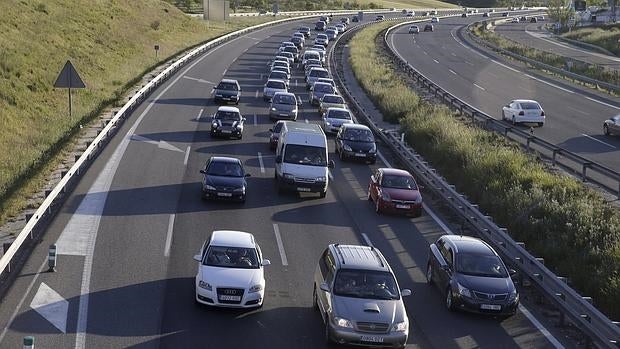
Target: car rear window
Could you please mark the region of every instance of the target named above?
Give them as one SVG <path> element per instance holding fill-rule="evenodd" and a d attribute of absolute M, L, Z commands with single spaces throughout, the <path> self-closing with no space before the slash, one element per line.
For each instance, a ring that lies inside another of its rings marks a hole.
<path fill-rule="evenodd" d="M 331 85 L 323 83 L 316 83 L 314 87 L 314 91 L 317 92 L 328 93 L 332 93 L 334 92 L 334 88 Z"/>
<path fill-rule="evenodd" d="M 342 97 L 338 96 L 325 96 L 322 100 L 326 103 L 339 104 L 344 104 L 344 101 Z"/>
<path fill-rule="evenodd" d="M 294 97 L 290 95 L 280 94 L 279 94 L 275 96 L 273 100 L 273 103 L 280 104 L 292 105 L 296 104 L 296 101 Z"/>
<path fill-rule="evenodd" d="M 237 91 L 238 89 L 237 84 L 233 83 L 225 82 L 220 82 L 217 87 L 216 89 L 222 90 L 226 90 Z"/>
<path fill-rule="evenodd" d="M 541 109 L 541 108 L 537 103 L 529 102 L 521 102 L 520 104 L 522 109 L 529 110 L 534 110 Z"/>
<path fill-rule="evenodd" d="M 280 81 L 268 81 L 266 85 L 266 86 L 270 88 L 281 89 L 286 89 L 286 86 L 284 82 Z"/>
<path fill-rule="evenodd" d="M 337 110 L 331 109 L 333 110 L 329 110 L 328 114 L 326 117 L 334 119 L 342 119 L 351 120 L 351 116 L 349 112 L 347 111 L 341 110 Z"/>
<path fill-rule="evenodd" d="M 329 74 L 326 70 L 314 69 L 312 71 L 311 69 L 309 76 L 311 77 L 326 78 L 330 75 Z"/>
<path fill-rule="evenodd" d="M 269 79 L 284 80 L 285 80 L 288 78 L 286 73 L 285 72 L 277 71 L 272 71 L 269 76 Z"/>

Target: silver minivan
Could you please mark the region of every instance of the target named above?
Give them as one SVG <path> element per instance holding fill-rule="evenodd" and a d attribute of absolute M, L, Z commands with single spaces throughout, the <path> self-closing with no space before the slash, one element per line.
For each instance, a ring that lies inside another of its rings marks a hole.
<path fill-rule="evenodd" d="M 346 344 L 404 348 L 407 342 L 409 331 L 409 321 L 402 298 L 411 295 L 410 289 L 400 290 L 393 272 L 386 259 L 377 248 L 366 246 L 332 244 L 322 253 L 315 271 L 313 291 L 313 307 L 320 312 L 325 325 L 325 341 Z"/>

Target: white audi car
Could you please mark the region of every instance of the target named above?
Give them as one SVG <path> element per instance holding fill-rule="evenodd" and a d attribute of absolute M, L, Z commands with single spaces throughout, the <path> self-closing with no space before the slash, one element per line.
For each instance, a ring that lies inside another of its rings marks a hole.
<path fill-rule="evenodd" d="M 502 108 L 502 119 L 510 121 L 515 125 L 521 123 L 535 123 L 539 126 L 543 126 L 545 122 L 545 113 L 539 103 L 533 100 L 528 100 L 520 99 L 511 101 L 510 104 L 506 105 Z"/>
<path fill-rule="evenodd" d="M 263 267 L 269 265 L 270 261 L 262 258 L 261 250 L 253 235 L 245 232 L 224 230 L 213 231 L 210 239 L 204 242 L 199 254 L 194 256 L 195 260 L 199 262 L 195 283 L 195 302 L 212 306 L 246 308 L 261 307 L 263 304 L 265 284 Z"/>

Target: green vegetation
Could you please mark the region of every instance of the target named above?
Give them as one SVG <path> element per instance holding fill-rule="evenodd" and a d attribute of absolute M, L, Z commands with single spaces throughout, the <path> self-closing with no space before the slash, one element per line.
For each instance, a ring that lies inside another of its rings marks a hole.
<path fill-rule="evenodd" d="M 613 53 L 618 56 L 620 56 L 620 24 L 616 22 L 616 24 L 593 27 L 576 28 L 569 32 L 562 34 L 563 37 L 569 39 L 576 40 L 601 47 Z"/>
<path fill-rule="evenodd" d="M 479 204 L 482 211 L 490 214 L 499 225 L 505 227 L 516 241 L 523 241 L 534 255 L 544 257 L 546 264 L 559 275 L 568 276 L 574 287 L 584 295 L 592 296 L 597 306 L 614 319 L 620 319 L 620 214 L 597 193 L 585 187 L 574 179 L 550 173 L 533 156 L 523 153 L 518 146 L 495 133 L 471 126 L 458 119 L 447 107 L 430 104 L 420 99 L 404 82 L 397 68 L 384 52 L 382 32 L 394 23 L 384 23 L 369 27 L 356 35 L 350 43 L 352 67 L 357 78 L 387 120 L 400 122 L 408 143 L 474 202 Z"/>
<path fill-rule="evenodd" d="M 189 17 L 165 2 L 153 0 L 111 0 L 103 2 L 86 0 L 67 0 L 27 1 L 8 0 L 0 2 L 0 9 L 3 19 L 0 23 L 0 113 L 0 222 L 22 210 L 28 197 L 41 186 L 45 173 L 40 173 L 52 168 L 51 163 L 73 135 L 77 133 L 80 124 L 85 124 L 106 107 L 119 104 L 121 97 L 135 81 L 158 64 L 186 48 L 231 31 L 274 18 L 235 19 L 227 23 L 209 23 Z M 73 101 L 73 118 L 68 118 L 66 90 L 51 87 L 67 59 L 72 61 L 88 88 L 75 91 Z M 159 59 L 155 58 L 153 44 L 160 44 Z"/>
<path fill-rule="evenodd" d="M 565 57 L 535 49 L 515 42 L 499 35 L 493 31 L 486 30 L 483 24 L 472 25 L 472 33 L 484 40 L 500 48 L 537 61 L 581 75 L 616 85 L 620 84 L 620 74 L 616 71 L 602 67 L 582 62 L 571 60 L 572 66 L 567 66 Z"/>

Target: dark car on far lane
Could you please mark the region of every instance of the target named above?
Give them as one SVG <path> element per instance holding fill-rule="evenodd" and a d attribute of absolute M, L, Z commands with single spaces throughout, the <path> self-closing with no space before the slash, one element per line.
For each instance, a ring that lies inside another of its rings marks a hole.
<path fill-rule="evenodd" d="M 240 85 L 237 80 L 227 79 L 222 79 L 219 84 L 215 87 L 213 92 L 214 98 L 214 103 L 231 102 L 239 105 L 239 101 L 241 93 L 241 89 Z"/>
<path fill-rule="evenodd" d="M 285 120 L 278 120 L 273 126 L 273 127 L 269 129 L 270 135 L 269 141 L 270 145 L 270 149 L 274 150 L 276 148 L 282 128 L 283 124 L 284 124 Z"/>
<path fill-rule="evenodd" d="M 213 156 L 208 160 L 204 168 L 199 172 L 203 174 L 202 187 L 202 197 L 204 200 L 211 199 L 224 199 L 245 202 L 247 186 L 246 177 L 250 177 L 250 173 L 246 173 L 240 160 L 236 158 L 228 157 L 217 157 Z"/>
<path fill-rule="evenodd" d="M 442 235 L 435 244 L 430 244 L 426 275 L 428 283 L 436 285 L 445 297 L 445 305 L 450 311 L 457 310 L 463 310 L 471 312 L 496 315 L 504 317 L 512 316 L 516 313 L 519 302 L 519 295 L 511 278 L 515 271 L 507 269 L 502 260 L 492 247 L 482 240 L 468 236 L 454 235 Z"/>

